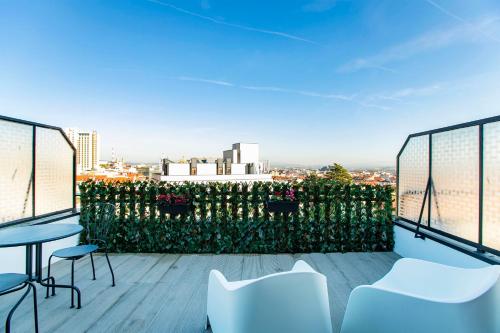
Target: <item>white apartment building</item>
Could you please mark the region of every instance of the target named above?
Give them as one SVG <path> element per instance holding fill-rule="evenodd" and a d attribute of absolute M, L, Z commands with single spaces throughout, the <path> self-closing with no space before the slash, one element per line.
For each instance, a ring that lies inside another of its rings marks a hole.
<path fill-rule="evenodd" d="M 272 177 L 268 172 L 268 167 L 266 163 L 259 160 L 259 144 L 255 143 L 236 143 L 232 145 L 232 149 L 223 151 L 223 157 L 213 162 L 202 161 L 196 158 L 192 158 L 188 163 L 174 163 L 166 159 L 162 160 L 161 173 L 152 174 L 153 179 L 164 181 L 177 182 L 189 181 L 196 182 L 224 181 L 239 182 L 266 181 L 272 181 Z"/>
<path fill-rule="evenodd" d="M 81 131 L 76 128 L 68 128 L 64 130 L 69 139 L 76 148 L 77 172 L 80 173 L 87 171 L 98 169 L 100 158 L 100 135 L 95 131 Z"/>
<path fill-rule="evenodd" d="M 228 163 L 246 164 L 250 169 L 248 173 L 251 174 L 259 174 L 267 172 L 267 170 L 264 170 L 264 163 L 259 160 L 259 143 L 236 143 L 232 145 L 232 149 L 223 151 L 223 159 L 225 163 L 230 162 Z"/>

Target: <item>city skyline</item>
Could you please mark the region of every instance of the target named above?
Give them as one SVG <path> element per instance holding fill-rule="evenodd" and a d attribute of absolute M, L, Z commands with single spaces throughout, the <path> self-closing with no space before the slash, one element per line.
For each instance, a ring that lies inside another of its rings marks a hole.
<path fill-rule="evenodd" d="M 163 159 L 166 159 L 183 163 L 188 163 L 191 158 L 205 158 L 213 162 L 218 159 L 217 153 L 205 155 L 193 155 L 188 153 L 176 156 L 170 156 L 167 154 L 156 160 L 132 160 L 115 151 L 114 147 L 111 147 L 111 153 L 103 158 L 100 158 L 99 161 L 105 163 L 107 162 L 122 161 L 126 163 L 137 164 L 161 164 Z M 272 169 L 281 168 L 288 168 L 317 169 L 331 165 L 337 161 L 333 160 L 328 162 L 316 164 L 278 162 L 271 165 Z M 396 168 L 392 165 L 387 165 L 379 164 L 381 165 L 371 164 L 356 163 L 350 164 L 343 165 L 354 170 L 358 168 L 363 169 L 375 169 Z M 68 134 L 68 130 L 74 130 L 77 128 L 74 127 L 65 129 L 65 134 L 69 137 L 71 142 L 77 150 L 79 149 L 75 143 L 76 141 L 71 139 L 71 138 Z M 101 143 L 100 138 L 100 134 L 93 131 L 83 131 L 86 133 L 96 133 L 99 137 L 99 146 Z M 84 171 L 89 171 L 92 169 L 81 170 Z M 77 162 L 79 170 L 81 167 Z M 265 162 L 270 162 L 267 158 Z"/>
<path fill-rule="evenodd" d="M 233 3 L 220 1 L 167 1 L 145 0 L 113 3 L 87 2 L 5 2 L 0 4 L 0 44 L 9 46 L 0 55 L 2 114 L 66 127 L 91 128 L 102 134 L 102 159 L 111 159 L 111 148 L 131 162 L 157 162 L 162 157 L 215 156 L 220 149 L 233 142 L 260 142 L 263 157 L 275 165 L 319 166 L 337 162 L 349 167 L 376 166 L 394 166 L 396 154 L 408 134 L 500 114 L 500 97 L 496 84 L 500 79 L 497 60 L 500 55 L 500 5 L 494 1 L 474 1 L 425 0 L 409 2 L 391 1 L 294 1 Z"/>

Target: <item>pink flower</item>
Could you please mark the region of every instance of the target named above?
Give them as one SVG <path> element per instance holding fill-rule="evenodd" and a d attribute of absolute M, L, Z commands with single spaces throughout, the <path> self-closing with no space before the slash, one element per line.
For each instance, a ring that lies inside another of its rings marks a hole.
<path fill-rule="evenodd" d="M 188 203 L 188 199 L 187 197 L 183 195 L 169 194 L 164 194 L 162 195 L 158 195 L 157 197 L 157 201 L 167 204 L 184 204 Z"/>

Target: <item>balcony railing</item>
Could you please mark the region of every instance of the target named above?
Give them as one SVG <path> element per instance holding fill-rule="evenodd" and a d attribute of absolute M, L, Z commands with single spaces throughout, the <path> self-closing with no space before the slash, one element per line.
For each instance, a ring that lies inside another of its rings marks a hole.
<path fill-rule="evenodd" d="M 61 128 L 7 117 L 0 116 L 0 223 L 0 227 L 33 219 L 75 210 L 76 176 L 76 153 L 75 149 Z"/>
<path fill-rule="evenodd" d="M 420 219 L 421 227 L 474 247 L 480 252 L 489 252 L 499 256 L 500 244 L 500 116 L 409 135 L 397 157 L 397 218 L 417 225 Z"/>

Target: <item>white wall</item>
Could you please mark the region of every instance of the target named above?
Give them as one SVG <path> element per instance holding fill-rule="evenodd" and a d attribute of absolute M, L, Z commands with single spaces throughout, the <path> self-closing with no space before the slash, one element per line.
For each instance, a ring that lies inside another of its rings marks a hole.
<path fill-rule="evenodd" d="M 476 268 L 489 266 L 489 264 L 473 257 L 427 238 L 424 240 L 414 237 L 414 232 L 395 225 L 394 230 L 395 243 L 394 252 L 404 257 L 420 259 L 457 267 L 472 268 Z"/>
<path fill-rule="evenodd" d="M 22 245 L 21 247 L 5 248 L 0 248 L 0 273 L 25 273 L 25 254 L 26 248 Z M 58 249 L 76 245 L 79 243 L 79 234 L 71 237 L 43 244 L 42 249 L 43 256 L 42 257 L 43 267 L 46 267 L 48 263 L 48 259 L 52 252 Z M 78 215 L 52 223 L 55 224 L 61 224 L 65 223 L 74 224 L 78 224 L 80 216 Z M 33 274 L 35 270 L 35 250 L 33 247 Z M 53 263 L 60 259 L 53 258 Z"/>
<path fill-rule="evenodd" d="M 242 175 L 246 174 L 246 164 L 242 164 L 232 163 L 231 166 L 231 174 L 234 175 Z"/>
<path fill-rule="evenodd" d="M 256 165 L 259 161 L 259 145 L 255 143 L 241 143 L 239 144 L 240 154 L 240 159 L 237 163 L 256 163 Z"/>
<path fill-rule="evenodd" d="M 203 183 L 210 182 L 250 182 L 259 181 L 268 182 L 272 181 L 272 176 L 269 174 L 254 175 L 250 174 L 234 175 L 212 175 L 202 176 L 198 175 L 188 176 L 163 176 L 159 174 L 154 174 L 153 179 L 161 181 L 172 182 L 199 182 Z"/>
<path fill-rule="evenodd" d="M 216 175 L 217 173 L 217 167 L 216 163 L 198 163 L 197 166 L 197 175 L 203 176 L 208 175 Z"/>
<path fill-rule="evenodd" d="M 190 165 L 186 163 L 169 163 L 168 166 L 168 171 L 169 175 L 174 176 L 190 175 Z"/>

